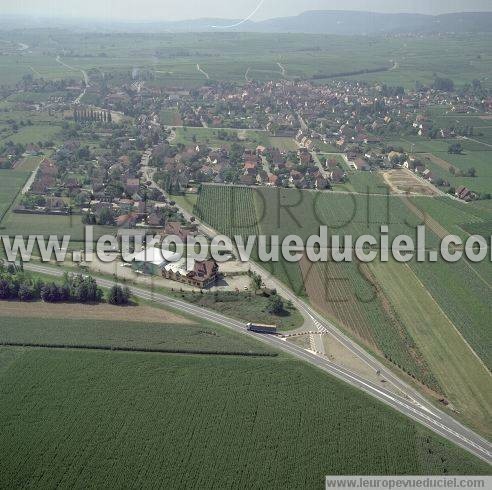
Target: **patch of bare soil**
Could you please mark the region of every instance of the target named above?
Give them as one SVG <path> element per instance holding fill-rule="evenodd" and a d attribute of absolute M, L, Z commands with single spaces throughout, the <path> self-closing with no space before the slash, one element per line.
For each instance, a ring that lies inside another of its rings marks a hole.
<path fill-rule="evenodd" d="M 377 375 L 377 373 L 364 362 L 344 346 L 336 339 L 330 335 L 323 335 L 323 344 L 325 348 L 325 354 L 328 359 L 335 364 L 342 366 L 370 381 L 380 384 L 381 383 L 387 388 L 392 389 L 394 385 L 382 382 L 382 377 Z"/>
<path fill-rule="evenodd" d="M 121 307 L 104 304 L 94 305 L 72 304 L 53 304 L 41 302 L 25 303 L 5 301 L 0 301 L 0 316 L 4 316 L 28 318 L 80 319 L 105 320 L 128 322 L 137 322 L 179 324 L 193 324 L 190 320 L 174 313 L 161 309 L 144 306 L 135 306 Z"/>
<path fill-rule="evenodd" d="M 385 172 L 382 174 L 385 181 L 389 186 L 392 192 L 398 194 L 410 194 L 432 196 L 439 194 L 438 190 L 430 184 L 427 184 L 418 179 L 413 173 L 405 169 L 396 169 Z"/>

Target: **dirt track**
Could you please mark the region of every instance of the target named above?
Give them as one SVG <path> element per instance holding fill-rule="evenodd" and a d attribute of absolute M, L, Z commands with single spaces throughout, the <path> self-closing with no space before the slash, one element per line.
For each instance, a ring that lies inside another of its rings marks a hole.
<path fill-rule="evenodd" d="M 450 234 L 441 224 L 419 209 L 411 200 L 406 197 L 402 197 L 401 199 L 408 209 L 418 217 L 426 227 L 427 227 L 433 232 L 441 239 L 445 237 Z"/>

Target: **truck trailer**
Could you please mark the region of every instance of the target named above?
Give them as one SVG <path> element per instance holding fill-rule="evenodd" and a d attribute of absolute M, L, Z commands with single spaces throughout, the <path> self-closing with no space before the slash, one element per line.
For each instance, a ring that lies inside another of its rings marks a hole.
<path fill-rule="evenodd" d="M 256 332 L 257 333 L 272 334 L 276 334 L 277 332 L 277 326 L 275 325 L 271 325 L 261 324 L 249 322 L 246 326 L 248 331 Z"/>

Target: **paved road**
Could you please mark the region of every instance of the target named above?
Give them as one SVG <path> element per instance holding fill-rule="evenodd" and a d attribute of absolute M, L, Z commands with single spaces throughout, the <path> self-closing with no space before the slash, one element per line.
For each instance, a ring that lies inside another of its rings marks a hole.
<path fill-rule="evenodd" d="M 487 146 L 492 148 L 492 145 L 476 139 L 464 136 L 459 136 L 458 139 L 460 139 L 475 142 L 479 144 Z"/>
<path fill-rule="evenodd" d="M 277 62 L 278 67 L 280 68 L 281 72 L 280 72 L 283 77 L 287 76 L 286 75 L 286 70 L 284 66 L 279 62 Z"/>
<path fill-rule="evenodd" d="M 239 132 L 243 131 L 248 132 L 270 132 L 263 128 L 242 128 L 220 127 L 215 126 L 212 128 L 214 131 L 219 130 L 224 130 L 234 132 Z M 172 130 L 174 128 L 186 128 L 190 130 L 196 129 L 200 129 L 200 127 L 193 126 L 177 125 L 163 125 L 164 129 L 168 130 Z M 168 141 L 171 142 L 171 141 L 168 137 Z"/>
<path fill-rule="evenodd" d="M 56 61 L 63 66 L 71 70 L 78 71 L 80 71 L 83 77 L 85 87 L 84 88 L 80 95 L 74 100 L 73 104 L 76 105 L 80 104 L 80 102 L 82 98 L 85 94 L 88 87 L 90 87 L 90 84 L 88 75 L 86 71 L 82 69 L 77 68 L 67 64 L 61 60 L 60 55 L 56 56 Z"/>
<path fill-rule="evenodd" d="M 27 194 L 30 190 L 36 178 L 39 168 L 40 165 L 38 165 L 35 170 L 33 170 L 31 174 L 21 191 L 22 196 L 23 195 Z"/>
<path fill-rule="evenodd" d="M 301 113 L 297 113 L 297 115 L 301 128 L 303 131 L 307 131 L 308 130 L 308 126 L 307 124 L 300 114 Z"/>
<path fill-rule="evenodd" d="M 329 177 L 328 173 L 323 166 L 319 158 L 317 153 L 314 151 L 309 151 L 312 157 L 315 164 L 321 173 L 324 178 L 328 178 Z M 296 141 L 298 140 L 293 139 L 294 143 L 300 148 L 303 146 L 301 144 Z"/>
<path fill-rule="evenodd" d="M 243 322 L 231 319 L 215 312 L 191 304 L 140 288 L 132 288 L 132 292 L 135 296 L 215 323 L 229 328 L 239 333 L 253 337 L 257 340 L 307 362 L 371 395 L 380 401 L 422 424 L 479 457 L 492 465 L 492 445 L 487 441 L 462 425 L 446 414 L 427 403 L 424 399 L 422 404 L 406 396 L 398 396 L 382 387 L 366 380 L 349 370 L 334 364 L 324 357 L 316 355 L 277 336 L 258 334 L 247 331 Z M 28 270 L 58 277 L 62 276 L 64 271 L 56 268 L 29 263 L 23 266 Z M 116 282 L 105 279 L 96 279 L 98 284 L 103 287 L 111 287 Z"/>
<path fill-rule="evenodd" d="M 197 67 L 197 71 L 201 73 L 208 79 L 210 79 L 210 78 L 209 74 L 204 71 L 200 66 L 198 63 L 196 66 Z"/>

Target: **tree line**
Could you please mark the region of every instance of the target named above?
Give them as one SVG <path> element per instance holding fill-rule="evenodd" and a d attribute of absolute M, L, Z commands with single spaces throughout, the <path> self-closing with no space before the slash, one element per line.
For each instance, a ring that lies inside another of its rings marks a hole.
<path fill-rule="evenodd" d="M 24 302 L 40 300 L 49 303 L 71 302 L 76 303 L 99 303 L 104 300 L 113 305 L 126 305 L 130 303 L 131 295 L 129 288 L 115 285 L 104 295 L 103 291 L 97 284 L 93 277 L 85 275 L 65 273 L 61 282 L 47 282 L 35 276 L 30 275 L 12 264 L 6 265 L 0 262 L 0 300 L 16 300 Z"/>
<path fill-rule="evenodd" d="M 78 109 L 80 108 L 75 108 L 73 112 L 73 117 L 76 122 L 81 122 L 90 121 L 110 123 L 112 122 L 112 116 L 110 111 L 103 111 L 91 109 L 84 108 Z"/>

